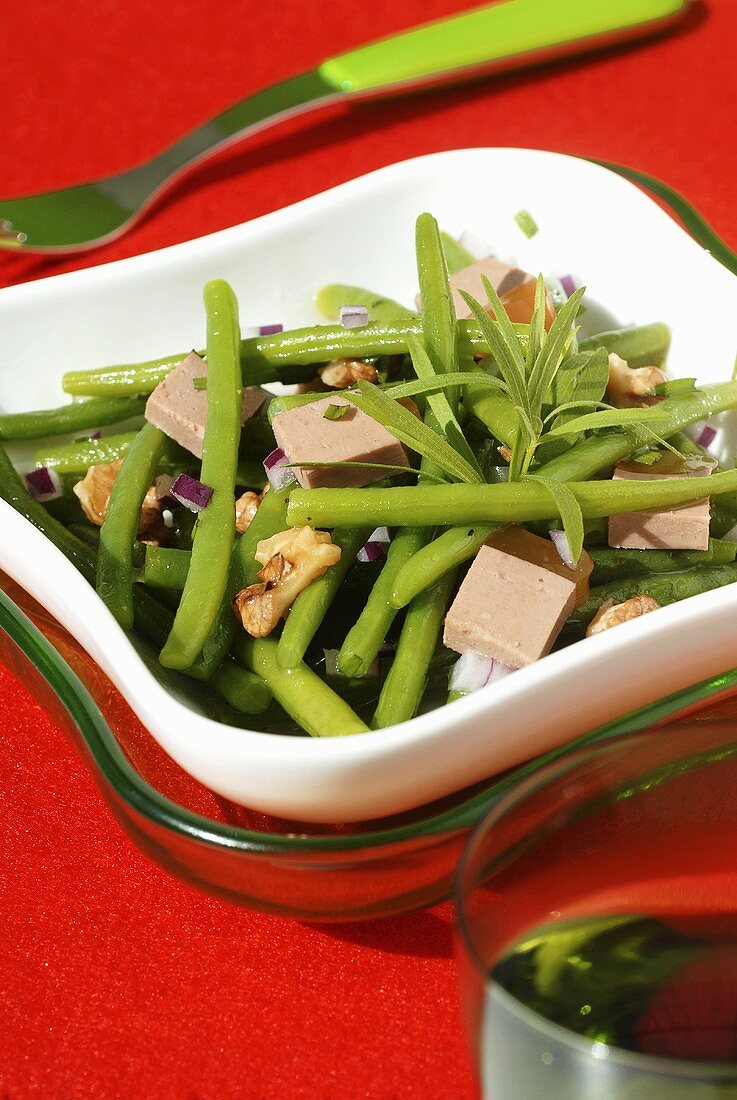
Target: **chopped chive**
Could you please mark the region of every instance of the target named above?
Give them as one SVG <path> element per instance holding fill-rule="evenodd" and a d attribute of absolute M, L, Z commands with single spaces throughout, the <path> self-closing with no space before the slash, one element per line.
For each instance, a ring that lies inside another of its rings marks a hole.
<path fill-rule="evenodd" d="M 193 378 L 193 388 L 200 391 L 207 389 L 207 376 L 200 376 Z"/>
<path fill-rule="evenodd" d="M 515 216 L 515 220 L 519 227 L 528 239 L 533 237 L 539 231 L 539 227 L 529 211 L 522 209 Z"/>
<path fill-rule="evenodd" d="M 339 404 L 331 402 L 326 408 L 323 414 L 323 418 L 333 421 L 341 419 L 349 410 L 351 406 L 347 404 Z"/>

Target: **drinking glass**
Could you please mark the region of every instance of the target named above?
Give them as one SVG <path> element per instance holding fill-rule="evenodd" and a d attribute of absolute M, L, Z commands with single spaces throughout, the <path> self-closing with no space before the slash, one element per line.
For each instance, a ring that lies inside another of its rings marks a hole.
<path fill-rule="evenodd" d="M 458 871 L 456 893 L 461 990 L 468 1034 L 484 1098 L 488 1100 L 695 1100 L 737 1097 L 737 725 L 720 721 L 694 721 L 608 741 L 566 756 L 511 789 L 470 838 Z"/>

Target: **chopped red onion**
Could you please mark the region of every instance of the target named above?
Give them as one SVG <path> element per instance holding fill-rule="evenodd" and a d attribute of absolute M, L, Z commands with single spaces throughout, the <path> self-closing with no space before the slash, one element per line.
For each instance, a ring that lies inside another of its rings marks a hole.
<path fill-rule="evenodd" d="M 717 437 L 718 433 L 716 429 L 705 423 L 700 429 L 695 440 L 698 445 L 707 449 L 711 446 Z"/>
<path fill-rule="evenodd" d="M 263 466 L 272 489 L 280 489 L 297 480 L 294 470 L 288 466 L 288 457 L 282 449 L 278 447 L 263 459 Z"/>
<path fill-rule="evenodd" d="M 339 317 L 340 323 L 344 328 L 349 329 L 366 326 L 369 321 L 369 315 L 367 307 L 360 305 L 342 305 L 339 310 Z"/>
<path fill-rule="evenodd" d="M 284 325 L 279 323 L 275 324 L 259 325 L 258 331 L 258 335 L 263 337 L 280 333 L 284 331 Z"/>
<path fill-rule="evenodd" d="M 575 564 L 566 534 L 561 530 L 550 530 L 549 534 L 564 565 L 571 569 L 575 568 Z"/>
<path fill-rule="evenodd" d="M 340 651 L 336 649 L 325 649 L 324 652 L 326 675 L 330 677 L 343 676 L 338 665 L 338 660 Z M 364 677 L 374 678 L 379 676 L 379 662 L 376 658 L 369 667 Z"/>
<path fill-rule="evenodd" d="M 25 474 L 25 480 L 26 486 L 30 494 L 39 502 L 45 502 L 57 499 L 63 495 L 63 486 L 60 478 L 56 471 L 47 467 L 42 467 Z"/>
<path fill-rule="evenodd" d="M 180 474 L 173 483 L 170 491 L 172 497 L 191 511 L 197 513 L 204 509 L 209 503 L 213 493 L 213 488 L 186 474 Z"/>
<path fill-rule="evenodd" d="M 562 287 L 567 296 L 571 297 L 579 285 L 577 278 L 571 274 L 567 274 L 560 276 L 559 280 Z"/>
<path fill-rule="evenodd" d="M 100 430 L 95 430 L 97 431 L 92 432 L 89 437 L 90 441 L 100 440 L 102 434 Z"/>
<path fill-rule="evenodd" d="M 487 241 L 467 230 L 464 230 L 458 239 L 458 244 L 476 260 L 484 259 L 494 255 L 494 249 Z"/>
<path fill-rule="evenodd" d="M 492 668 L 486 682 L 486 686 L 505 677 L 516 670 L 515 668 L 506 665 L 498 661 L 493 661 Z"/>
<path fill-rule="evenodd" d="M 472 651 L 468 651 L 461 656 L 451 669 L 449 687 L 451 692 L 471 693 L 485 686 L 492 672 L 494 663 L 493 659 L 481 655 Z"/>
<path fill-rule="evenodd" d="M 359 551 L 357 555 L 357 561 L 364 563 L 371 562 L 379 559 L 384 552 L 385 548 L 391 541 L 391 537 L 388 528 L 384 527 L 376 528 L 369 537 L 364 545 Z"/>

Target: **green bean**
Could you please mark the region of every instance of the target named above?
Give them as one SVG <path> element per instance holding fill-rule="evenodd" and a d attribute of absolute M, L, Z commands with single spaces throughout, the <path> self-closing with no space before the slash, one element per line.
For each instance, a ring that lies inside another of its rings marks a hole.
<path fill-rule="evenodd" d="M 145 555 L 141 580 L 148 586 L 182 591 L 184 588 L 192 554 L 187 550 L 156 546 L 149 544 L 145 546 Z"/>
<path fill-rule="evenodd" d="M 620 580 L 630 577 L 675 571 L 693 566 L 725 564 L 734 561 L 737 554 L 737 544 L 716 539 L 710 539 L 708 549 L 704 551 L 692 550 L 645 550 L 621 548 L 593 548 L 589 550 L 594 566 L 591 576 L 591 583 L 598 585 Z"/>
<path fill-rule="evenodd" d="M 271 637 L 257 639 L 245 635 L 235 646 L 234 655 L 244 666 L 262 678 L 281 707 L 311 736 L 320 737 L 344 736 L 369 731 L 367 727 L 350 706 L 303 662 L 294 669 L 283 669 L 277 659 L 278 641 Z"/>
<path fill-rule="evenodd" d="M 621 459 L 653 443 L 652 434 L 643 427 L 631 425 L 625 428 L 600 432 L 577 443 L 565 453 L 547 462 L 539 471 L 560 480 L 569 481 L 585 480 L 601 470 L 614 465 Z M 737 404 L 737 380 L 704 386 L 699 390 L 665 399 L 658 404 L 658 416 L 663 418 L 657 432 L 666 438 L 689 424 L 730 408 Z"/>
<path fill-rule="evenodd" d="M 277 660 L 283 669 L 294 669 L 300 664 L 309 645 L 322 622 L 359 551 L 371 533 L 372 527 L 336 529 L 332 532 L 332 542 L 341 548 L 341 559 L 315 580 L 297 596 L 286 619 L 278 645 Z"/>
<path fill-rule="evenodd" d="M 710 511 L 710 534 L 715 538 L 721 539 L 734 528 L 737 522 L 733 514 L 720 507 L 713 502 Z"/>
<path fill-rule="evenodd" d="M 412 558 L 427 540 L 427 531 L 423 528 L 404 528 L 396 534 L 390 545 L 384 565 L 355 624 L 347 634 L 338 656 L 338 667 L 341 674 L 350 677 L 360 677 L 365 676 L 376 658 L 397 613 L 397 609 L 390 601 L 390 595 L 394 587 L 395 579 L 405 562 Z"/>
<path fill-rule="evenodd" d="M 567 621 L 566 629 L 583 630 L 588 624 L 605 601 L 611 599 L 616 605 L 638 595 L 650 595 L 661 605 L 671 604 L 708 590 L 737 582 L 737 564 L 728 563 L 722 565 L 693 567 L 689 569 L 660 574 L 653 574 L 616 581 L 592 588 L 588 600 L 575 610 Z"/>
<path fill-rule="evenodd" d="M 604 332 L 580 340 L 579 351 L 593 350 L 599 347 L 604 347 L 608 353 L 615 353 L 628 362 L 631 367 L 650 365 L 663 366 L 670 346 L 671 334 L 668 326 L 659 322 Z"/>
<path fill-rule="evenodd" d="M 243 377 L 251 386 L 277 382 L 288 384 L 309 381 L 314 377 L 316 366 L 337 358 L 374 358 L 407 353 L 407 334 L 421 335 L 421 321 L 418 316 L 394 321 L 376 322 L 360 328 L 346 329 L 340 325 L 326 325 L 297 329 L 269 336 L 248 338 L 242 341 L 240 354 Z M 187 353 L 147 363 L 113 366 L 90 371 L 71 371 L 62 377 L 63 388 L 72 395 L 109 396 L 151 392 Z M 488 353 L 488 347 L 483 341 L 477 323 L 462 320 L 459 324 L 459 351 L 467 358 Z M 526 345 L 529 325 L 514 326 L 522 343 Z"/>
<path fill-rule="evenodd" d="M 415 311 L 407 308 L 395 301 L 360 287 L 338 284 L 328 284 L 320 289 L 315 298 L 318 309 L 328 318 L 335 320 L 338 316 L 342 305 L 361 305 L 368 309 L 370 321 L 377 322 L 400 318 L 409 318 L 415 316 Z"/>
<path fill-rule="evenodd" d="M 101 528 L 97 564 L 96 588 L 100 597 L 124 629 L 129 631 L 133 625 L 133 546 L 138 528 L 142 503 L 152 481 L 159 461 L 167 446 L 167 436 L 152 424 L 147 422 L 132 443 L 112 487 L 105 518 Z"/>
<path fill-rule="evenodd" d="M 288 394 L 281 394 L 273 398 L 269 403 L 267 414 L 270 424 L 274 418 L 281 413 L 299 407 L 307 405 L 339 391 L 309 391 L 311 392 Z"/>
<path fill-rule="evenodd" d="M 420 335 L 422 323 L 419 317 L 396 321 L 377 322 L 361 328 L 348 330 L 336 325 L 297 329 L 269 336 L 247 338 L 241 342 L 241 366 L 250 386 L 278 382 L 290 384 L 310 380 L 314 375 L 314 366 L 339 357 L 368 358 L 407 353 L 406 336 L 408 332 Z M 155 387 L 188 352 L 137 364 L 126 364 L 66 373 L 62 379 L 63 388 L 70 394 L 100 396 L 150 393 Z M 600 345 L 614 352 L 619 348 L 626 351 L 632 365 L 657 361 L 669 334 L 666 326 L 654 324 L 599 335 L 580 342 L 580 350 L 594 349 Z M 465 358 L 489 352 L 476 322 L 463 320 L 458 323 L 459 354 Z M 524 350 L 527 342 L 529 325 L 515 326 Z"/>
<path fill-rule="evenodd" d="M 463 269 L 475 263 L 475 258 L 453 237 L 443 231 L 440 235 L 446 262 L 449 274 L 454 274 Z"/>
<path fill-rule="evenodd" d="M 523 481 L 497 484 L 440 484 L 429 486 L 351 489 L 326 488 L 292 490 L 287 511 L 288 526 L 334 527 L 339 526 L 450 526 L 481 523 L 516 523 L 555 518 L 549 494 L 541 485 Z M 701 478 L 663 478 L 656 481 L 613 481 L 571 482 L 569 486 L 580 505 L 584 518 L 594 518 L 611 514 L 673 507 L 703 499 L 704 486 Z M 709 480 L 710 493 L 737 489 L 737 470 L 712 474 Z"/>
<path fill-rule="evenodd" d="M 135 396 L 121 398 L 109 397 L 72 403 L 59 408 L 0 415 L 0 440 L 31 440 L 99 427 L 129 419 L 143 414 L 146 398 Z"/>
<path fill-rule="evenodd" d="M 456 576 L 454 570 L 430 588 L 420 593 L 408 607 L 394 660 L 384 683 L 372 722 L 372 729 L 383 728 L 412 718 L 419 707 L 425 690 L 429 665 L 436 647 Z"/>
<path fill-rule="evenodd" d="M 107 436 L 94 440 L 73 441 L 69 443 L 52 446 L 36 451 L 34 455 L 34 463 L 36 467 L 50 467 L 61 475 L 82 477 L 91 466 L 112 463 L 123 457 L 138 433 L 134 431 Z M 192 468 L 195 462 L 194 456 L 170 440 L 160 460 L 157 472 L 176 473 Z"/>
<path fill-rule="evenodd" d="M 396 610 L 408 605 L 418 594 L 435 583 L 451 570 L 473 557 L 496 528 L 496 525 L 480 525 L 473 528 L 452 527 L 416 552 L 397 573 L 389 598 L 391 604 Z"/>
<path fill-rule="evenodd" d="M 235 530 L 234 497 L 241 414 L 241 378 L 238 355 L 238 307 L 232 288 L 222 280 L 212 280 L 205 285 L 204 297 L 207 316 L 208 412 L 204 436 L 201 480 L 213 489 L 209 505 L 200 512 L 185 586 L 170 635 L 160 655 L 160 662 L 169 668 L 188 668 L 196 659 L 220 613 L 229 578 L 231 551 Z"/>
<path fill-rule="evenodd" d="M 494 438 L 509 446 L 513 445 L 519 425 L 519 419 L 513 403 L 503 391 L 487 386 L 468 385 L 464 389 L 463 407 L 473 416 L 483 424 Z"/>
<path fill-rule="evenodd" d="M 726 511 L 730 513 L 737 518 L 737 493 L 724 493 L 715 495 L 712 504 Z"/>
<path fill-rule="evenodd" d="M 228 658 L 212 677 L 211 685 L 226 702 L 235 710 L 242 713 L 255 714 L 263 713 L 268 707 L 272 698 L 271 691 L 262 678 Z"/>

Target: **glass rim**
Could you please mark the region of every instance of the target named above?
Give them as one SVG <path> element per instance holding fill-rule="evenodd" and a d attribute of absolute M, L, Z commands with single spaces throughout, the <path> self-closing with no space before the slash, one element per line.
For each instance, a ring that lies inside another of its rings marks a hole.
<path fill-rule="evenodd" d="M 471 888 L 468 882 L 471 864 L 480 843 L 492 828 L 533 794 L 569 771 L 575 770 L 600 755 L 626 751 L 628 746 L 651 739 L 653 732 L 641 729 L 619 738 L 582 746 L 551 762 L 533 774 L 523 777 L 505 792 L 472 831 L 463 847 L 453 878 L 454 919 L 457 943 L 486 987 L 488 980 L 488 970 L 477 950 L 466 912 L 466 897 Z M 645 1054 L 622 1047 L 589 1039 L 547 1018 L 525 1004 L 502 986 L 497 984 L 497 995 L 500 990 L 507 1010 L 515 1013 L 528 1027 L 556 1039 L 575 1053 L 602 1059 L 606 1064 L 674 1077 L 699 1078 L 703 1080 L 737 1082 L 737 1062 L 728 1063 Z M 597 1046 L 605 1049 L 599 1054 L 592 1053 Z"/>

